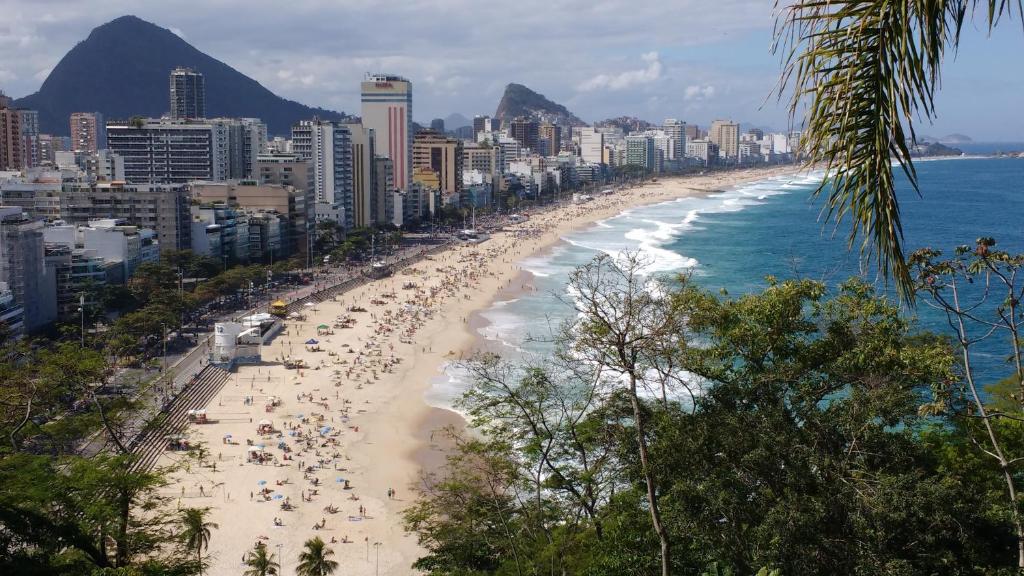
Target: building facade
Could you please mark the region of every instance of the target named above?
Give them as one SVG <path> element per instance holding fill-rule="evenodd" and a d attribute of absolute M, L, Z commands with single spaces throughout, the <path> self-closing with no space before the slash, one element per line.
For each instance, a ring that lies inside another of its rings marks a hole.
<path fill-rule="evenodd" d="M 336 220 L 340 225 L 350 227 L 353 216 L 353 200 L 351 132 L 347 126 L 317 119 L 300 121 L 292 127 L 293 152 L 309 163 L 312 176 L 314 207 L 313 211 L 315 220 Z"/>
<path fill-rule="evenodd" d="M 170 73 L 170 92 L 169 97 L 170 107 L 169 114 L 172 119 L 202 119 L 206 117 L 205 98 L 205 83 L 203 74 L 186 67 L 177 67 Z"/>
<path fill-rule="evenodd" d="M 46 288 L 47 280 L 44 256 L 43 222 L 32 218 L 19 207 L 0 206 L 0 282 L 5 283 L 13 295 L 16 303 L 23 307 L 25 327 L 29 331 L 33 331 L 56 320 L 56 294 L 50 294 Z"/>
<path fill-rule="evenodd" d="M 95 153 L 99 150 L 106 148 L 106 127 L 101 112 L 76 112 L 71 114 L 69 124 L 72 146 L 70 150 Z"/>
<path fill-rule="evenodd" d="M 740 131 L 738 123 L 726 120 L 716 120 L 711 123 L 709 130 L 708 140 L 717 145 L 719 149 L 719 156 L 730 159 L 737 159 L 739 152 Z"/>
<path fill-rule="evenodd" d="M 413 146 L 413 167 L 431 169 L 438 174 L 442 192 L 445 197 L 461 197 L 463 186 L 462 174 L 463 170 L 463 144 L 461 140 L 446 137 L 440 134 L 430 131 L 424 131 L 417 134 Z"/>
<path fill-rule="evenodd" d="M 361 100 L 362 126 L 374 130 L 376 139 L 376 154 L 391 159 L 395 169 L 395 183 L 397 187 L 404 190 L 411 183 L 413 166 L 412 150 L 414 137 L 412 124 L 413 110 L 412 82 L 402 77 L 384 74 L 368 74 L 361 85 Z"/>
<path fill-rule="evenodd" d="M 161 251 L 189 249 L 190 245 L 190 216 L 188 196 L 185 185 L 134 185 L 121 182 L 82 182 L 77 181 L 63 183 L 60 199 L 61 219 L 73 224 L 88 224 L 91 220 L 110 219 L 121 220 L 131 225 L 156 230 Z"/>

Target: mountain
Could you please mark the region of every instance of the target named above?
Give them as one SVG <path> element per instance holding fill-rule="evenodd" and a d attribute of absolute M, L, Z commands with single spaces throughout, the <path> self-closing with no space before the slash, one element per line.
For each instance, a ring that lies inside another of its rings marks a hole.
<path fill-rule="evenodd" d="M 169 110 L 169 73 L 177 66 L 190 67 L 203 74 L 206 88 L 206 112 L 208 117 L 253 117 L 262 119 L 274 135 L 289 134 L 292 123 L 315 116 L 335 120 L 343 118 L 341 113 L 306 106 L 277 96 L 257 82 L 218 60 L 200 51 L 169 30 L 132 16 L 123 16 L 96 28 L 61 59 L 37 92 L 15 101 L 13 105 L 39 111 L 40 132 L 67 136 L 70 113 L 78 111 L 101 111 L 107 119 L 125 119 L 138 115 L 157 118 Z"/>
<path fill-rule="evenodd" d="M 974 141 L 968 136 L 961 134 L 955 133 L 940 138 L 926 135 L 922 135 L 917 138 L 917 142 L 924 143 L 959 144 L 968 144 Z"/>
<path fill-rule="evenodd" d="M 521 84 L 511 83 L 507 85 L 494 117 L 504 121 L 513 119 L 520 116 L 533 118 L 564 126 L 585 126 L 586 124 L 563 106 L 549 100 L 542 95 Z"/>
<path fill-rule="evenodd" d="M 472 126 L 472 121 L 459 113 L 452 113 L 444 119 L 446 130 L 453 131 L 461 127 Z"/>

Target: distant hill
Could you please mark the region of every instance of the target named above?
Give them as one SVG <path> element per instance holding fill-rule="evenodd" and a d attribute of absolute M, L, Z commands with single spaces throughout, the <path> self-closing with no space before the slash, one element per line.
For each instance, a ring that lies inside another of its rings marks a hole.
<path fill-rule="evenodd" d="M 973 141 L 970 137 L 962 134 L 955 133 L 941 137 L 937 137 L 922 135 L 918 137 L 918 142 L 924 143 L 933 142 L 931 143 L 952 144 L 961 144 L 972 143 Z"/>
<path fill-rule="evenodd" d="M 472 126 L 472 121 L 459 113 L 452 113 L 444 119 L 446 130 L 453 131 L 461 127 Z"/>
<path fill-rule="evenodd" d="M 563 106 L 549 100 L 542 95 L 520 84 L 510 83 L 506 88 L 496 112 L 495 117 L 504 121 L 513 119 L 517 117 L 530 117 L 564 126 L 585 126 L 586 124 Z"/>
<path fill-rule="evenodd" d="M 651 123 L 641 119 L 627 116 L 620 117 L 602 120 L 595 123 L 595 127 L 616 127 L 626 134 L 645 131 L 655 126 Z"/>
<path fill-rule="evenodd" d="M 175 66 L 188 66 L 205 75 L 207 117 L 257 117 L 267 123 L 269 132 L 275 135 L 289 134 L 291 125 L 299 120 L 317 116 L 338 121 L 344 115 L 334 111 L 310 107 L 277 96 L 257 82 L 218 60 L 201 52 L 170 31 L 133 16 L 123 16 L 94 29 L 87 38 L 68 52 L 51 72 L 38 92 L 14 101 L 15 106 L 39 110 L 41 132 L 68 136 L 70 113 L 78 111 L 101 111 L 107 119 L 125 119 L 135 115 L 158 117 L 169 111 L 169 73 Z"/>

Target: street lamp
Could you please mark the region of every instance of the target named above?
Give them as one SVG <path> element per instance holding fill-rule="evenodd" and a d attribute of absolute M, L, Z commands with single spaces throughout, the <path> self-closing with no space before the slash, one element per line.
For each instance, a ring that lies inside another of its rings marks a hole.
<path fill-rule="evenodd" d="M 375 574 L 379 576 L 379 551 L 382 543 L 378 541 L 373 544 L 375 549 L 376 557 Z"/>
<path fill-rule="evenodd" d="M 84 294 L 80 294 L 78 311 L 80 312 L 81 322 L 80 341 L 80 345 L 83 349 L 84 347 L 85 321 L 84 315 L 85 309 L 85 298 Z"/>

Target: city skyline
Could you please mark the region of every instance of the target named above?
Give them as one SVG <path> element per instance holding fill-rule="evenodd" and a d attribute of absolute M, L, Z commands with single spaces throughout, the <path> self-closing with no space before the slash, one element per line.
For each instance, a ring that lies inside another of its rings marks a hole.
<path fill-rule="evenodd" d="M 276 4 L 256 1 L 240 12 L 235 3 L 155 5 L 126 2 L 9 1 L 10 19 L 0 26 L 0 89 L 15 98 L 34 92 L 58 60 L 94 27 L 129 12 L 171 30 L 194 46 L 257 80 L 282 97 L 351 114 L 359 114 L 359 81 L 366 72 L 386 71 L 408 77 L 417 87 L 416 121 L 422 123 L 457 112 L 470 119 L 475 114 L 492 114 L 507 82 L 522 83 L 569 108 L 588 122 L 627 114 L 653 121 L 674 117 L 705 125 L 717 117 L 730 117 L 747 124 L 785 130 L 787 113 L 771 94 L 779 73 L 778 57 L 769 53 L 773 20 L 770 3 L 740 0 L 716 3 L 714 10 L 700 9 L 699 2 L 680 2 L 670 8 L 606 2 L 596 5 L 576 2 L 496 14 L 499 9 L 455 1 L 442 11 L 435 6 L 382 7 L 358 4 L 324 5 L 298 2 L 284 11 Z M 978 140 L 1020 140 L 1024 120 L 1013 114 L 1023 82 L 1019 64 L 999 57 L 1018 45 L 1019 37 L 1009 27 L 987 39 L 980 25 L 969 24 L 959 54 L 948 56 L 943 88 L 937 99 L 939 118 L 934 126 L 920 126 L 921 133 L 939 137 L 957 131 Z M 224 21 L 247 29 L 251 43 L 224 32 Z M 387 11 L 390 34 L 381 34 L 375 22 Z M 995 65 L 1010 67 L 999 73 L 992 71 Z"/>

